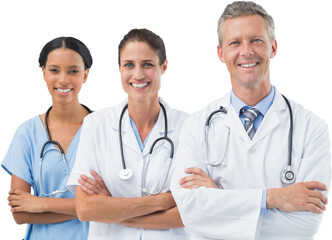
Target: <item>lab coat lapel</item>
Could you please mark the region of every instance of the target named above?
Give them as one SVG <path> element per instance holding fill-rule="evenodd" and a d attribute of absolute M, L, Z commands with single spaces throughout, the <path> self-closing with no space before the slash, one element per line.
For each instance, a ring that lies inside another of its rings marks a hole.
<path fill-rule="evenodd" d="M 127 147 L 136 152 L 136 154 L 137 154 L 141 155 L 141 151 L 135 135 L 130 122 L 128 111 L 124 114 L 123 120 L 122 127 L 123 125 L 122 135 L 123 145 Z"/>
<path fill-rule="evenodd" d="M 143 156 L 145 157 L 149 152 L 151 147 L 155 140 L 156 140 L 162 136 L 160 132 L 159 126 L 160 124 L 160 114 L 159 117 L 157 121 L 155 126 L 154 126 L 146 144 L 143 150 Z M 159 145 L 159 144 L 157 144 L 154 148 L 154 150 L 155 152 Z"/>
<path fill-rule="evenodd" d="M 279 114 L 280 110 L 285 110 L 287 107 L 285 102 L 281 94 L 276 89 L 274 102 L 273 103 L 265 116 L 256 133 L 252 140 L 248 136 L 242 123 L 238 115 L 238 114 L 230 103 L 230 95 L 228 94 L 223 100 L 224 106 L 228 106 L 228 113 L 225 117 L 225 125 L 229 127 L 231 132 L 236 134 L 244 140 L 250 144 L 247 146 L 251 147 L 263 138 L 268 134 L 280 123 Z"/>
<path fill-rule="evenodd" d="M 227 115 L 225 118 L 225 125 L 229 127 L 231 133 L 234 133 L 244 140 L 247 141 L 251 141 L 245 130 L 245 129 L 238 115 L 232 105 L 230 105 L 228 114 Z"/>
<path fill-rule="evenodd" d="M 125 146 L 129 148 L 138 154 L 141 154 L 141 152 L 135 135 L 133 130 L 132 129 L 130 122 L 128 111 L 126 111 L 123 117 L 122 122 L 122 130 L 121 128 L 122 134 L 122 142 L 123 146 Z M 118 132 L 119 130 L 119 122 L 121 113 L 124 107 L 127 103 L 127 98 L 126 100 L 119 104 L 116 109 L 116 113 L 111 124 L 113 129 Z"/>
<path fill-rule="evenodd" d="M 150 135 L 147 143 L 143 151 L 143 155 L 146 156 L 149 152 L 152 145 L 155 141 L 156 140 L 161 137 L 164 137 L 165 133 L 165 120 L 164 115 L 162 109 L 160 109 L 160 113 L 159 114 L 158 119 Z M 175 117 L 173 116 L 174 114 L 171 108 L 161 99 L 158 100 L 164 105 L 166 111 L 168 123 L 168 136 L 169 138 L 169 133 L 173 131 L 174 129 L 175 124 L 174 123 Z M 166 147 L 166 148 L 170 149 L 170 145 L 168 141 L 164 140 L 159 141 L 163 144 L 156 144 L 153 151 L 156 151 L 162 147 Z"/>
<path fill-rule="evenodd" d="M 221 104 L 221 106 L 225 106 L 226 107 L 228 112 L 224 119 L 225 125 L 229 128 L 231 133 L 233 133 L 237 135 L 244 140 L 249 142 L 250 141 L 251 141 L 245 130 L 243 125 L 238 115 L 238 114 L 230 102 L 230 93 L 229 93 L 222 99 Z"/>
<path fill-rule="evenodd" d="M 258 142 L 268 134 L 276 127 L 280 124 L 280 119 L 278 115 L 279 115 L 281 110 L 286 110 L 287 107 L 285 102 L 281 94 L 276 90 L 274 101 L 270 108 L 266 114 L 255 135 L 252 140 L 252 144 L 254 144 Z"/>

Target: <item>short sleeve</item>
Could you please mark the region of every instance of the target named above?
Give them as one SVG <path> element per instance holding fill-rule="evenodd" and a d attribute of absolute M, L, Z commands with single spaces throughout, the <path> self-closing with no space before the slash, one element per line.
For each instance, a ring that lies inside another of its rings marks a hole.
<path fill-rule="evenodd" d="M 20 178 L 25 181 L 31 185 L 33 185 L 33 180 L 31 172 L 31 144 L 29 140 L 29 137 L 27 133 L 27 127 L 26 129 L 27 124 L 23 124 L 16 131 L 7 153 L 1 165 L 5 171 L 7 171 L 10 175 L 14 175 Z"/>
<path fill-rule="evenodd" d="M 99 167 L 98 167 L 96 150 L 93 132 L 94 132 L 92 128 L 96 126 L 93 121 L 89 116 L 84 119 L 81 133 L 75 161 L 74 165 L 67 183 L 67 187 L 71 192 L 75 193 L 76 185 L 80 185 L 79 181 L 81 174 L 87 175 L 91 178 L 93 178 L 90 173 L 90 170 L 95 170 L 100 175 Z"/>

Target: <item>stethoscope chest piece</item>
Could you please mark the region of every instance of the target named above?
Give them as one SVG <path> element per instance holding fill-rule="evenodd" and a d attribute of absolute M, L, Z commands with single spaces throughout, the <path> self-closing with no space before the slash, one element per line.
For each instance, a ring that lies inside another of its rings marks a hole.
<path fill-rule="evenodd" d="M 291 170 L 291 166 L 287 166 L 288 167 L 283 170 L 283 172 L 282 170 L 280 174 L 281 180 L 284 184 L 292 184 L 295 180 L 295 175 L 293 171 Z"/>
<path fill-rule="evenodd" d="M 128 168 L 124 168 L 126 169 L 121 169 L 119 172 L 119 176 L 122 180 L 126 180 L 130 179 L 133 175 L 133 173 L 132 169 Z"/>

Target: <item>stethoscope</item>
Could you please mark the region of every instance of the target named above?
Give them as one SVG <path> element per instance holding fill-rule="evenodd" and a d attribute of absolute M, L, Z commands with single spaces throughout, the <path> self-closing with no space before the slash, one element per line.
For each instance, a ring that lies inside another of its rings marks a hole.
<path fill-rule="evenodd" d="M 290 104 L 287 98 L 283 95 L 282 95 L 288 107 L 289 112 L 290 116 L 290 123 L 288 141 L 288 162 L 287 167 L 280 172 L 280 176 L 281 180 L 284 184 L 290 184 L 294 182 L 295 180 L 295 174 L 293 170 L 292 169 L 292 161 L 291 159 L 292 151 L 293 119 L 292 109 Z M 204 164 L 214 167 L 222 166 L 225 165 L 225 158 L 227 150 L 229 139 L 229 128 L 226 129 L 228 129 L 226 145 L 226 151 L 225 151 L 221 162 L 214 164 L 212 164 L 209 160 L 210 155 L 209 148 L 208 139 L 209 129 L 210 123 L 214 120 L 212 119 L 215 114 L 222 113 L 226 114 L 228 113 L 225 107 L 221 106 L 218 110 L 213 111 L 208 117 L 205 124 L 205 143 L 207 159 Z"/>
<path fill-rule="evenodd" d="M 57 150 L 60 154 L 64 163 L 66 171 L 67 179 L 69 178 L 69 173 L 64 151 L 61 145 L 56 141 L 51 139 L 49 131 L 47 119 L 50 111 L 52 109 L 52 105 L 47 111 L 45 115 L 44 122 L 45 120 L 45 128 L 48 140 L 45 142 L 43 146 L 40 154 L 39 169 L 39 184 L 41 193 L 46 196 L 52 196 L 60 193 L 64 193 L 69 190 L 68 189 L 67 187 L 65 190 L 56 190 L 50 193 L 45 193 L 42 186 L 42 166 L 44 158 L 45 149 L 48 144 L 55 144 L 58 148 L 60 150 Z M 81 105 L 90 113 L 92 112 L 89 108 L 82 104 Z"/>
<path fill-rule="evenodd" d="M 171 160 L 169 163 L 166 176 L 164 181 L 160 189 L 155 193 L 153 193 L 149 192 L 145 186 L 146 184 L 146 177 L 149 164 L 154 147 L 157 143 L 159 141 L 164 140 L 168 141 L 171 146 L 170 155 L 170 159 L 172 160 L 174 153 L 174 145 L 172 141 L 167 135 L 168 131 L 168 127 L 167 114 L 165 108 L 163 104 L 159 103 L 162 109 L 164 115 L 165 129 L 164 136 L 159 138 L 154 141 L 150 148 L 148 157 L 146 167 L 143 172 L 143 176 L 142 191 L 144 193 L 147 195 L 156 195 L 160 193 L 164 187 L 169 174 L 171 164 Z M 123 116 L 126 111 L 128 107 L 128 104 L 126 104 L 121 113 L 119 121 L 119 137 L 121 154 L 122 166 L 123 168 L 119 171 L 119 175 L 120 179 L 125 180 L 126 180 L 130 179 L 133 175 L 133 170 L 129 168 L 126 167 L 126 165 L 124 155 L 122 137 L 122 122 Z"/>

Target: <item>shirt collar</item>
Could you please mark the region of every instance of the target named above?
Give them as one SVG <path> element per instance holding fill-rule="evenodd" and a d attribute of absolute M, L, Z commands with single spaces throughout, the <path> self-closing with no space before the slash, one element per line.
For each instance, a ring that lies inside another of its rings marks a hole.
<path fill-rule="evenodd" d="M 268 95 L 263 99 L 256 105 L 254 106 L 249 106 L 250 108 L 257 108 L 264 117 L 265 115 L 272 104 L 274 100 L 275 92 L 275 87 L 271 85 L 271 89 Z M 240 112 L 242 108 L 248 106 L 246 103 L 245 103 L 239 98 L 238 98 L 232 90 L 231 93 L 230 99 L 231 103 L 239 116 L 240 116 Z"/>

